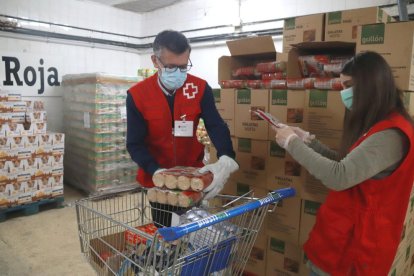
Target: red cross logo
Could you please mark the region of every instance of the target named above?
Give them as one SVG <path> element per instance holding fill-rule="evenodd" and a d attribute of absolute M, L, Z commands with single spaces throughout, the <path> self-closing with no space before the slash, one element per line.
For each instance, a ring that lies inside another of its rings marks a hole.
<path fill-rule="evenodd" d="M 195 87 L 193 83 L 186 83 L 185 87 L 183 89 L 183 93 L 186 97 L 187 99 L 191 99 L 195 98 L 195 96 L 198 92 L 198 88 L 196 85 Z"/>

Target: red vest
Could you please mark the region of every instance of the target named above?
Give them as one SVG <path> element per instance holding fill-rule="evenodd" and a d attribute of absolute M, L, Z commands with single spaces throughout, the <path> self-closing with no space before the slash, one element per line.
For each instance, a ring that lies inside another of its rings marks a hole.
<path fill-rule="evenodd" d="M 349 189 L 342 191 L 330 191 L 325 202 L 318 211 L 316 222 L 309 236 L 308 240 L 304 245 L 304 250 L 307 256 L 315 265 L 333 276 L 342 275 L 384 276 L 388 274 L 394 259 L 401 237 L 403 225 L 414 180 L 414 130 L 411 124 L 401 115 L 394 113 L 388 118 L 376 124 L 354 144 L 351 150 L 358 146 L 363 141 L 375 133 L 390 128 L 399 128 L 409 139 L 409 150 L 405 158 L 398 168 L 391 175 L 379 180 L 369 179 Z"/>
<path fill-rule="evenodd" d="M 147 128 L 148 134 L 145 140 L 146 145 L 150 153 L 162 168 L 170 168 L 176 166 L 186 166 L 203 167 L 204 147 L 197 141 L 196 132 L 201 112 L 200 102 L 204 93 L 206 82 L 200 78 L 187 74 L 187 78 L 183 86 L 176 91 L 174 102 L 174 118 L 171 117 L 171 112 L 165 96 L 158 83 L 158 73 L 143 81 L 138 83 L 128 90 L 132 97 L 137 108 L 141 113 L 147 123 Z M 193 137 L 175 137 L 172 132 L 173 121 L 180 120 L 184 114 L 187 121 L 193 121 Z M 153 187 L 152 176 L 139 168 L 137 174 L 137 180 L 143 187 Z"/>

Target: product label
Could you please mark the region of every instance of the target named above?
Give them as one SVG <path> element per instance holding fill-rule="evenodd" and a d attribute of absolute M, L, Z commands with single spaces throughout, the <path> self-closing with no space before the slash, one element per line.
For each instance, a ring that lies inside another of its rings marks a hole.
<path fill-rule="evenodd" d="M 237 104 L 251 104 L 251 91 L 248 89 L 239 89 L 241 90 L 237 90 Z"/>
<path fill-rule="evenodd" d="M 367 25 L 362 25 L 361 38 L 361 43 L 362 45 L 373 44 L 384 44 L 385 30 L 385 24 L 381 23 L 377 24 Z"/>
<path fill-rule="evenodd" d="M 315 216 L 316 216 L 316 214 L 321 205 L 321 203 L 307 200 L 305 200 L 304 207 L 304 213 L 309 214 Z"/>
<path fill-rule="evenodd" d="M 221 101 L 221 90 L 219 89 L 213 89 L 213 95 L 216 103 L 220 103 Z"/>
<path fill-rule="evenodd" d="M 238 196 L 241 196 L 249 192 L 250 192 L 250 186 L 246 184 L 242 183 L 237 182 L 239 183 L 236 184 L 236 188 L 237 192 L 236 190 Z"/>
<path fill-rule="evenodd" d="M 238 150 L 239 152 L 243 152 L 250 153 L 251 151 L 251 139 L 243 138 L 238 138 Z"/>
<path fill-rule="evenodd" d="M 339 24 L 341 23 L 342 19 L 342 12 L 340 11 L 336 11 L 338 12 L 332 12 L 328 13 L 328 25 Z"/>
<path fill-rule="evenodd" d="M 285 242 L 281 240 L 271 237 L 270 242 L 270 246 L 271 250 L 272 250 L 279 253 L 284 254 L 285 252 Z"/>
<path fill-rule="evenodd" d="M 288 18 L 290 19 L 285 19 L 284 25 L 284 29 L 287 30 L 294 30 L 296 25 L 295 22 L 295 18 Z"/>
<path fill-rule="evenodd" d="M 272 90 L 272 94 L 271 103 L 273 105 L 281 105 L 286 106 L 287 104 L 287 90 Z"/>
<path fill-rule="evenodd" d="M 278 145 L 275 141 L 271 141 L 270 144 L 270 156 L 273 157 L 280 157 L 284 158 L 286 154 L 286 153 L 285 149 L 284 149 Z"/>
<path fill-rule="evenodd" d="M 326 108 L 327 106 L 328 91 L 326 90 L 320 90 L 312 89 L 314 90 L 310 90 L 309 101 L 309 107 L 317 107 Z"/>

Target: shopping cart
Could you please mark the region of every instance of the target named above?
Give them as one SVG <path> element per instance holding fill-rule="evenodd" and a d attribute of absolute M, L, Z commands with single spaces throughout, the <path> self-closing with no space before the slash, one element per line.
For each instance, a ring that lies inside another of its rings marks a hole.
<path fill-rule="evenodd" d="M 288 197 L 294 196 L 295 192 L 293 188 L 280 189 L 272 192 L 266 197 L 260 199 L 254 198 L 251 194 L 238 197 L 220 195 L 215 199 L 212 207 L 194 208 L 181 215 L 182 220 L 180 226 L 166 227 L 157 229 L 153 224 L 152 215 L 156 212 L 164 212 L 171 222 L 172 212 L 152 206 L 148 201 L 144 189 L 138 188 L 131 190 L 110 195 L 96 196 L 81 200 L 76 203 L 76 207 L 81 249 L 88 261 L 95 269 L 98 275 L 169 275 L 178 275 L 182 276 L 197 275 L 241 275 L 266 214 L 276 202 Z"/>

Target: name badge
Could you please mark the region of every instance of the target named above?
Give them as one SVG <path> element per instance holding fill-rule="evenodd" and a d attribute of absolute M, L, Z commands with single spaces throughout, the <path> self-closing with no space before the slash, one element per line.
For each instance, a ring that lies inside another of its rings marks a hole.
<path fill-rule="evenodd" d="M 194 122 L 192 121 L 186 121 L 184 120 L 180 121 L 176 120 L 174 124 L 175 125 L 174 130 L 174 136 L 179 137 L 192 137 L 193 135 L 193 128 Z"/>

